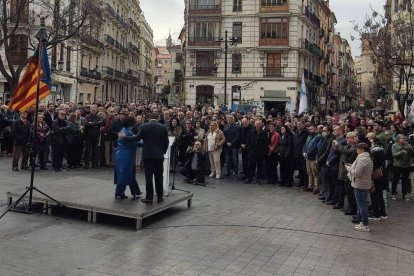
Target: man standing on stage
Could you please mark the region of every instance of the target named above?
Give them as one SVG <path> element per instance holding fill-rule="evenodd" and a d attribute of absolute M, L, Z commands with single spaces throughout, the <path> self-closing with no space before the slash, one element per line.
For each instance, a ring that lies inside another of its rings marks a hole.
<path fill-rule="evenodd" d="M 119 134 L 119 138 L 128 141 L 136 141 L 143 140 L 143 155 L 146 185 L 146 198 L 141 200 L 143 203 L 153 203 L 153 198 L 154 194 L 153 189 L 153 176 L 155 180 L 155 187 L 157 195 L 157 202 L 159 203 L 163 201 L 163 165 L 164 155 L 168 148 L 169 144 L 167 127 L 157 121 L 158 117 L 157 113 L 151 113 L 149 116 L 150 121 L 142 125 L 141 126 L 137 135 L 133 136 L 125 137 L 125 134 L 121 133 Z"/>

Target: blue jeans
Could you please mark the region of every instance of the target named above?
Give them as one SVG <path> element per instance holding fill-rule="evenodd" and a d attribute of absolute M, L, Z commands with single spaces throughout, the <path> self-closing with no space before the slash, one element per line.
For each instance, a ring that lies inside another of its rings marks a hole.
<path fill-rule="evenodd" d="M 239 163 L 238 165 L 239 157 L 239 148 L 235 148 L 226 146 L 225 149 L 226 158 L 227 168 L 227 173 L 230 174 L 232 170 L 234 174 L 234 175 L 238 175 L 238 169 Z"/>
<path fill-rule="evenodd" d="M 364 226 L 367 226 L 368 224 L 368 214 L 367 199 L 368 191 L 363 189 L 354 188 L 355 197 L 357 202 L 358 207 L 361 218 L 361 220 Z"/>

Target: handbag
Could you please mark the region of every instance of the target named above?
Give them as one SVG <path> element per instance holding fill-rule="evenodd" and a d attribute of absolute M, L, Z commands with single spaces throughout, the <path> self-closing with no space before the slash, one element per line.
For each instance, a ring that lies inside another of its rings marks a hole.
<path fill-rule="evenodd" d="M 381 167 L 374 169 L 371 176 L 371 179 L 374 180 L 381 178 L 383 175 L 382 167 Z"/>

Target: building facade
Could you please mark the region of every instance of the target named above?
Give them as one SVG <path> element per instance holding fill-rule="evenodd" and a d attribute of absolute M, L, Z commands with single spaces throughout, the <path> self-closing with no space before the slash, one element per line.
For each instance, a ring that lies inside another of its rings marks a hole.
<path fill-rule="evenodd" d="M 197 0 L 186 0 L 185 23 L 186 42 L 183 56 L 185 56 L 185 75 L 184 88 L 187 104 L 227 104 L 234 107 L 247 101 L 259 105 L 265 110 L 276 109 L 281 111 L 297 109 L 299 98 L 301 79 L 305 78 L 310 108 L 325 107 L 328 88 L 328 51 L 329 37 L 333 30 L 333 22 L 328 1 L 312 0 L 308 1 L 266 0 L 261 1 L 253 0 L 236 1 L 232 0 L 211 0 L 207 1 Z M 324 23 L 321 23 L 320 15 L 322 10 Z M 225 42 L 227 34 L 227 53 Z M 225 65 L 227 58 L 227 69 Z"/>
<path fill-rule="evenodd" d="M 152 88 L 150 86 L 152 77 L 151 66 L 151 54 L 153 47 L 153 32 L 142 13 L 138 0 L 127 1 L 123 0 L 108 1 L 101 2 L 99 7 L 94 11 L 85 26 L 76 35 L 53 46 L 48 53 L 52 72 L 52 93 L 46 100 L 61 99 L 66 102 L 74 102 L 83 101 L 94 102 L 98 100 L 107 101 L 113 100 L 119 102 L 131 102 L 145 100 L 151 95 Z M 16 52 L 13 56 L 16 65 L 24 63 L 33 53 L 28 51 L 29 37 L 34 36 L 39 29 L 39 25 L 36 25 L 30 34 L 16 34 Z M 10 98 L 12 92 L 5 78 L 0 78 L 0 99 L 4 102 Z M 43 13 L 30 4 L 28 8 L 28 14 Z M 51 26 L 56 23 L 53 16 L 46 20 L 46 26 Z M 17 5 L 18 1 L 12 0 L 10 6 Z"/>

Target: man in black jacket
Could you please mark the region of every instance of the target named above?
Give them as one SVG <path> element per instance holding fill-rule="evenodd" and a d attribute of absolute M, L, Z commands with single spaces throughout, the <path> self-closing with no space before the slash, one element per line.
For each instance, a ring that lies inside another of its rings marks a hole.
<path fill-rule="evenodd" d="M 302 121 L 298 121 L 297 124 L 297 129 L 295 132 L 293 142 L 294 140 L 294 155 L 299 172 L 299 176 L 300 180 L 299 187 L 307 187 L 308 185 L 308 176 L 306 166 L 306 161 L 303 156 L 303 148 L 305 144 L 306 140 L 308 136 L 308 133 L 304 124 Z"/>
<path fill-rule="evenodd" d="M 154 192 L 153 189 L 153 177 L 155 180 L 155 187 L 157 195 L 157 202 L 163 202 L 163 165 L 164 155 L 168 149 L 169 143 L 167 127 L 157 121 L 158 117 L 158 113 L 152 113 L 149 115 L 150 121 L 140 126 L 137 136 L 133 136 L 125 137 L 125 134 L 121 133 L 119 134 L 119 138 L 128 141 L 136 141 L 143 140 L 143 155 L 145 175 L 146 185 L 146 198 L 141 200 L 143 203 L 153 203 Z"/>
<path fill-rule="evenodd" d="M 243 172 L 244 176 L 243 179 L 247 178 L 248 170 L 248 150 L 246 145 L 247 141 L 247 138 L 252 128 L 252 126 L 248 118 L 243 118 L 242 121 L 242 127 L 240 133 L 240 141 L 241 145 L 242 161 Z"/>
<path fill-rule="evenodd" d="M 267 132 L 263 130 L 262 120 L 256 120 L 255 124 L 255 128 L 251 130 L 249 134 L 247 139 L 247 143 L 249 162 L 248 176 L 245 182 L 250 184 L 255 174 L 256 176 L 256 180 L 257 184 L 260 184 L 260 180 L 264 175 L 263 168 L 263 164 L 267 154 L 268 146 L 269 141 Z M 257 173 L 255 172 L 257 168 Z"/>
<path fill-rule="evenodd" d="M 235 121 L 235 117 L 232 115 L 228 115 L 227 120 L 228 124 L 224 128 L 223 132 L 226 138 L 225 151 L 227 167 L 227 171 L 226 176 L 230 176 L 233 170 L 233 178 L 238 180 L 238 170 L 239 162 L 238 157 L 240 145 L 240 126 L 236 125 Z"/>
<path fill-rule="evenodd" d="M 67 129 L 68 129 L 67 125 L 68 125 L 66 120 L 65 119 L 65 112 L 61 109 L 58 114 L 58 118 L 57 119 L 53 121 L 53 130 L 54 134 L 52 142 L 52 148 L 53 158 L 52 165 L 55 171 L 56 172 L 62 170 L 63 154 L 65 151 L 66 137 Z"/>
<path fill-rule="evenodd" d="M 89 170 L 89 164 L 92 163 L 92 168 L 98 168 L 98 148 L 99 140 L 101 132 L 101 127 L 103 123 L 101 119 L 97 115 L 97 106 L 93 105 L 90 110 L 91 112 L 85 118 L 85 137 L 86 141 L 85 158 L 85 163 L 84 168 Z"/>
<path fill-rule="evenodd" d="M 321 145 L 318 150 L 317 159 L 316 159 L 318 167 L 320 168 L 321 174 L 321 183 L 319 199 L 325 201 L 328 197 L 329 174 L 330 170 L 326 164 L 328 157 L 330 151 L 332 146 L 332 142 L 335 138 L 332 132 L 332 127 L 328 125 L 323 128 L 322 133 L 322 140 L 320 141 Z"/>
<path fill-rule="evenodd" d="M 28 170 L 28 164 L 27 166 L 29 155 L 29 151 L 28 144 L 30 136 L 30 123 L 27 119 L 27 112 L 20 112 L 20 118 L 13 123 L 12 127 L 12 131 L 14 138 L 14 149 L 12 165 L 12 171 L 18 171 L 18 163 L 21 155 L 22 155 L 21 168 L 23 170 Z"/>

